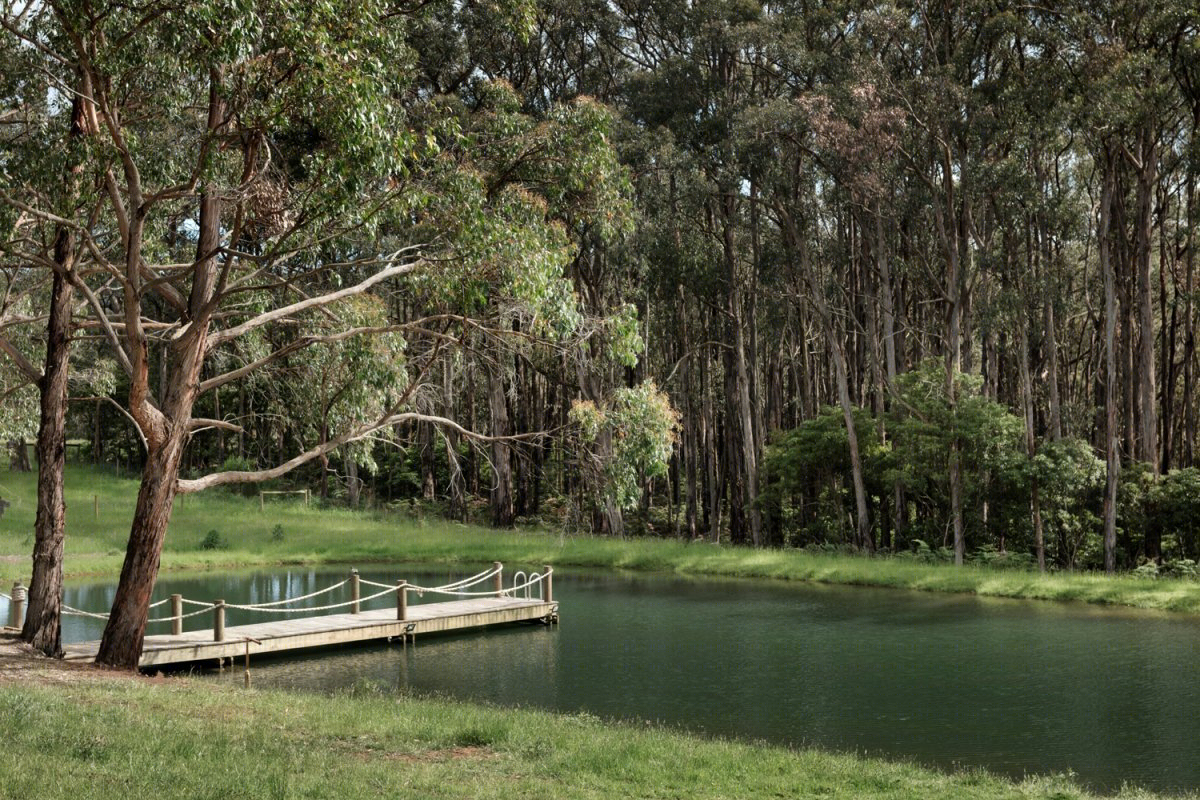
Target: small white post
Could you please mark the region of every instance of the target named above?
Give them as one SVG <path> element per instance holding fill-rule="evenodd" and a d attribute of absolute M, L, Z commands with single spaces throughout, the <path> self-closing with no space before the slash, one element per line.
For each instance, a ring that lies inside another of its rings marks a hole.
<path fill-rule="evenodd" d="M 12 587 L 11 600 L 11 609 L 10 614 L 13 628 L 21 628 L 23 621 L 24 611 L 27 595 L 27 591 L 20 581 L 16 581 Z"/>

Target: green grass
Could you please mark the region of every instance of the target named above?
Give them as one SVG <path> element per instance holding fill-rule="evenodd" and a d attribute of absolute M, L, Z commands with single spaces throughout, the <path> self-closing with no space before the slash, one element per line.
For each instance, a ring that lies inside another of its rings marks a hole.
<path fill-rule="evenodd" d="M 265 513 L 257 500 L 219 491 L 178 499 L 161 561 L 165 570 L 203 569 L 295 563 L 415 562 L 474 565 L 498 560 L 514 563 L 650 571 L 697 576 L 724 576 L 871 586 L 1027 599 L 1066 600 L 1200 614 L 1200 582 L 1077 573 L 1058 573 L 1042 576 L 1026 571 L 969 566 L 962 568 L 906 560 L 729 547 L 651 539 L 622 540 L 535 532 L 502 532 L 432 520 L 421 523 L 404 513 L 374 514 L 303 506 L 303 501 L 268 499 Z M 66 570 L 70 576 L 119 574 L 138 482 L 109 472 L 72 464 L 67 475 L 68 523 Z M 0 482 L 0 495 L 14 503 L 0 522 L 0 554 L 14 557 L 0 562 L 0 586 L 28 577 L 35 503 L 34 476 L 8 472 Z M 210 530 L 217 530 L 228 549 L 206 550 L 199 546 Z M 282 539 L 271 536 L 276 526 L 282 529 Z M 93 497 L 98 498 L 99 514 L 94 511 Z"/>
<path fill-rule="evenodd" d="M 332 697 L 212 686 L 188 678 L 162 681 L 104 680 L 47 685 L 0 683 L 0 729 L 5 732 L 0 771 L 0 796 L 104 800 L 136 798 L 455 798 L 722 798 L 813 797 L 984 800 L 1039 798 L 1062 800 L 1094 797 L 1065 777 L 1041 777 L 1015 782 L 979 771 L 948 774 L 914 765 L 823 752 L 705 739 L 655 727 L 601 722 L 595 719 L 381 694 L 369 689 Z M 1125 789 L 1120 798 L 1154 798 L 1150 793 Z"/>

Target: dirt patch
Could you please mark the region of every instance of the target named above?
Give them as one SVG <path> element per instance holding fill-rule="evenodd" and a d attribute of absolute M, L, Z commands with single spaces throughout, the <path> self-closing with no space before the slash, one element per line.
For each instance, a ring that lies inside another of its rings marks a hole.
<path fill-rule="evenodd" d="M 72 684 L 84 682 L 120 679 L 139 679 L 138 674 L 100 668 L 86 662 L 71 662 L 48 658 L 19 640 L 14 629 L 7 628 L 0 632 L 0 683 L 27 682 L 49 684 Z"/>

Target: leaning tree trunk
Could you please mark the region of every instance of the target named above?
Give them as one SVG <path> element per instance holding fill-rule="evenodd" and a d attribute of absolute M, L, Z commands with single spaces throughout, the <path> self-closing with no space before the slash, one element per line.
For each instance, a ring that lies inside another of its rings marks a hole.
<path fill-rule="evenodd" d="M 126 669 L 136 669 L 141 655 L 151 596 L 159 567 L 162 547 L 176 494 L 177 480 L 186 434 L 173 432 L 169 438 L 148 453 L 135 509 L 134 518 L 118 587 L 96 659 L 97 664 Z"/>
<path fill-rule="evenodd" d="M 75 238 L 70 228 L 63 225 L 58 228 L 54 244 L 50 311 L 47 329 L 45 367 L 39 380 L 40 416 L 37 442 L 38 466 L 38 494 L 31 584 L 29 589 L 27 614 L 22 631 L 22 639 L 48 656 L 61 658 L 61 613 L 66 509 L 64 491 L 65 447 L 66 441 L 65 416 L 68 400 L 69 357 Z M 81 139 L 94 129 L 85 98 L 91 94 L 90 84 L 84 79 L 80 92 L 73 101 L 68 143 L 71 160 L 67 169 L 64 194 L 68 203 L 74 201 L 82 168 L 78 156 Z"/>
<path fill-rule="evenodd" d="M 63 586 L 63 557 L 65 530 L 65 507 L 63 477 L 65 462 L 65 415 L 68 397 L 68 383 L 72 286 L 66 273 L 71 267 L 72 237 L 62 228 L 55 243 L 55 263 L 47 337 L 45 370 L 40 381 L 40 421 L 37 441 L 38 469 L 38 489 L 32 576 L 28 597 L 28 609 L 22 632 L 22 639 L 48 656 L 61 658 L 61 605 Z"/>

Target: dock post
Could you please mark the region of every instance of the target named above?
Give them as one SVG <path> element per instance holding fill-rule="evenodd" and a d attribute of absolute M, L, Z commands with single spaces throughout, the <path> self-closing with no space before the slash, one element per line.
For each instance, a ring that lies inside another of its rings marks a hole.
<path fill-rule="evenodd" d="M 503 591 L 503 567 L 502 562 L 498 561 L 493 562 L 493 567 L 496 572 L 494 578 L 494 592 L 498 595 Z"/>
<path fill-rule="evenodd" d="M 217 599 L 213 607 L 214 613 L 214 642 L 220 642 L 224 641 L 225 635 L 225 599 Z"/>
<path fill-rule="evenodd" d="M 542 583 L 542 598 L 545 603 L 553 602 L 552 566 L 548 565 L 544 565 L 544 575 Z"/>
<path fill-rule="evenodd" d="M 355 568 L 351 570 L 350 584 L 351 582 L 351 596 L 352 602 L 351 609 L 351 613 L 356 614 L 360 614 L 360 600 L 361 596 L 360 589 L 360 579 L 358 570 Z"/>
<path fill-rule="evenodd" d="M 22 628 L 23 614 L 27 595 L 27 591 L 20 581 L 16 581 L 12 587 L 11 600 L 11 612 L 12 628 Z"/>
<path fill-rule="evenodd" d="M 172 635 L 178 636 L 182 634 L 182 594 L 171 594 L 171 601 L 172 625 Z"/>
<path fill-rule="evenodd" d="M 397 619 L 404 622 L 407 618 L 407 581 L 402 580 L 397 583 L 396 593 L 397 591 Z"/>

